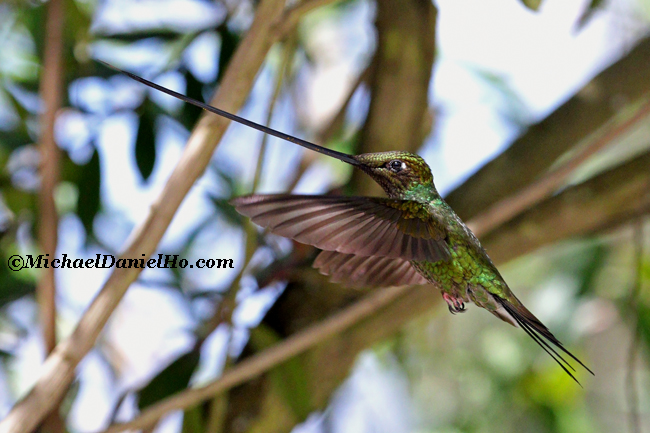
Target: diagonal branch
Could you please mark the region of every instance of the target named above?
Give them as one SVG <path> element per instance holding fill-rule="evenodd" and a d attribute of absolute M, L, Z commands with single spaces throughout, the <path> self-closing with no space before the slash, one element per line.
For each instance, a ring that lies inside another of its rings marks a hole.
<path fill-rule="evenodd" d="M 650 151 L 619 166 L 602 173 L 578 185 L 568 188 L 562 192 L 540 203 L 484 237 L 481 241 L 495 262 L 504 262 L 542 247 L 567 238 L 595 233 L 618 226 L 650 211 L 650 170 Z"/>
<path fill-rule="evenodd" d="M 544 177 L 522 189 L 517 193 L 498 202 L 470 221 L 468 225 L 478 237 L 482 237 L 519 214 L 550 196 L 564 185 L 567 179 L 573 174 L 576 169 L 592 156 L 610 144 L 618 137 L 650 116 L 650 98 L 629 117 L 608 129 L 605 133 L 592 141 L 568 162 Z"/>
<path fill-rule="evenodd" d="M 223 376 L 200 388 L 186 390 L 151 406 L 143 411 L 140 415 L 130 422 L 111 426 L 103 433 L 115 433 L 125 430 L 140 429 L 153 423 L 170 411 L 185 409 L 211 398 L 258 376 L 285 361 L 336 335 L 387 306 L 409 290 L 408 286 L 387 288 L 370 295 L 339 313 L 331 316 L 325 320 L 306 329 L 286 339 L 272 347 L 239 363 L 226 372 Z"/>
<path fill-rule="evenodd" d="M 642 40 L 629 53 L 600 73 L 576 94 L 542 121 L 530 127 L 527 132 L 514 141 L 509 148 L 484 166 L 463 184 L 449 194 L 445 199 L 463 220 L 470 220 L 495 203 L 514 194 L 520 189 L 538 178 L 554 164 L 559 157 L 616 117 L 621 110 L 621 106 L 634 104 L 647 98 L 650 92 L 650 37 Z"/>
<path fill-rule="evenodd" d="M 337 0 L 305 0 L 288 9 L 283 15 L 282 19 L 278 20 L 272 31 L 273 37 L 277 40 L 284 38 L 295 28 L 303 16 L 317 8 L 336 2 Z"/>

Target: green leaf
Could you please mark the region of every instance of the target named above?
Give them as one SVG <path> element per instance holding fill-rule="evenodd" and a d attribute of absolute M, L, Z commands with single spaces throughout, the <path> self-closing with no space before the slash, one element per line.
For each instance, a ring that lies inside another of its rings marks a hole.
<path fill-rule="evenodd" d="M 161 400 L 186 388 L 193 373 L 199 364 L 200 356 L 200 348 L 196 347 L 191 351 L 184 354 L 171 363 L 156 376 L 143 388 L 138 393 L 138 407 L 141 410 Z"/>
<path fill-rule="evenodd" d="M 239 35 L 231 31 L 225 23 L 217 28 L 218 33 L 221 39 L 221 45 L 218 65 L 219 67 L 218 71 L 217 82 L 221 82 L 224 73 L 241 39 Z"/>
<path fill-rule="evenodd" d="M 21 121 L 19 125 L 11 130 L 0 130 L 0 146 L 2 146 L 4 151 L 16 149 L 29 143 L 32 141 L 28 134 L 27 129 L 24 122 Z"/>
<path fill-rule="evenodd" d="M 92 156 L 88 162 L 81 167 L 81 171 L 76 183 L 79 192 L 79 196 L 77 206 L 77 213 L 86 231 L 88 237 L 92 236 L 93 230 L 93 222 L 96 215 L 99 211 L 101 203 L 100 193 L 101 181 L 99 152 L 95 149 Z"/>
<path fill-rule="evenodd" d="M 646 344 L 647 347 L 650 347 L 650 307 L 641 302 L 639 302 L 637 306 L 637 321 L 641 335 Z"/>
<path fill-rule="evenodd" d="M 172 42 L 178 39 L 180 34 L 172 29 L 153 29 L 136 30 L 125 33 L 112 33 L 108 35 L 99 35 L 105 40 L 111 40 L 123 42 L 137 42 L 146 39 L 158 39 L 163 42 Z"/>
<path fill-rule="evenodd" d="M 184 76 L 186 83 L 186 95 L 196 100 L 203 101 L 203 96 L 202 92 L 203 88 L 203 84 L 195 78 L 193 74 L 187 70 L 184 72 Z M 183 124 L 186 128 L 191 129 L 194 127 L 203 111 L 202 109 L 191 104 L 183 104 L 182 113 L 180 117 Z"/>
<path fill-rule="evenodd" d="M 155 165 L 156 154 L 155 137 L 155 116 L 150 108 L 148 103 L 145 102 L 143 111 L 140 117 L 138 130 L 135 145 L 135 158 L 138 169 L 144 181 L 148 179 L 152 173 Z"/>
<path fill-rule="evenodd" d="M 229 202 L 229 200 L 221 197 L 209 196 L 210 199 L 214 205 L 217 209 L 220 215 L 224 217 L 227 223 L 234 226 L 239 227 L 243 226 L 245 219 L 242 215 L 238 213 L 235 209 Z"/>
<path fill-rule="evenodd" d="M 29 5 L 34 7 L 26 7 L 19 10 L 19 20 L 24 23 L 32 37 L 39 60 L 43 60 L 44 46 L 44 41 L 46 40 L 45 25 L 47 8 L 45 3 L 34 3 Z"/>
<path fill-rule="evenodd" d="M 2 261 L 2 265 L 0 265 L 0 308 L 7 304 L 26 295 L 31 295 L 35 293 L 35 284 L 26 280 L 17 278 L 18 272 L 10 271 L 7 265 L 8 256 L 2 255 L 0 259 Z"/>
<path fill-rule="evenodd" d="M 599 273 L 603 267 L 608 256 L 609 250 L 605 244 L 598 243 L 584 252 L 588 256 L 586 262 L 576 273 L 579 278 L 580 283 L 577 296 L 583 296 L 588 294 L 592 291 Z"/>
<path fill-rule="evenodd" d="M 576 30 L 581 30 L 591 19 L 594 15 L 597 10 L 602 8 L 604 1 L 602 0 L 591 0 L 590 4 L 587 6 L 579 18 L 576 24 Z"/>
<path fill-rule="evenodd" d="M 541 5 L 542 1 L 543 0 L 520 0 L 526 7 L 532 10 L 537 11 Z"/>
<path fill-rule="evenodd" d="M 36 215 L 37 197 L 35 193 L 30 192 L 19 189 L 12 186 L 6 187 L 2 191 L 4 202 L 14 215 L 21 215 L 26 211 L 31 215 Z"/>

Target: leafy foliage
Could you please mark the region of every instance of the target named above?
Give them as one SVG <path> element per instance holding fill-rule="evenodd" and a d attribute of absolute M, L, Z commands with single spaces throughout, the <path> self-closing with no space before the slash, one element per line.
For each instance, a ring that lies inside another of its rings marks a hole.
<path fill-rule="evenodd" d="M 186 388 L 192 376 L 198 365 L 200 358 L 200 351 L 197 346 L 192 350 L 182 355 L 172 362 L 150 381 L 145 387 L 138 391 L 138 408 L 142 409 Z"/>
<path fill-rule="evenodd" d="M 148 108 L 149 104 L 145 103 L 142 112 L 140 116 L 138 130 L 135 145 L 135 159 L 142 178 L 146 181 L 153 171 L 156 157 L 155 124 L 155 118 L 151 109 Z"/>

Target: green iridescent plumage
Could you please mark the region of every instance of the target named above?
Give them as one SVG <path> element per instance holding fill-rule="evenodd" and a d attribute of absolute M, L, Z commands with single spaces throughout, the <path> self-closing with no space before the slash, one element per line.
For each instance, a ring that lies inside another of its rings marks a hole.
<path fill-rule="evenodd" d="M 412 265 L 429 281 L 436 285 L 441 291 L 454 299 L 460 299 L 465 302 L 471 302 L 492 312 L 498 310 L 499 306 L 495 300 L 486 294 L 495 295 L 512 303 L 519 303 L 503 280 L 477 239 L 450 207 L 440 196 L 435 188 L 430 168 L 421 157 L 405 152 L 394 151 L 390 152 L 360 155 L 355 157 L 372 168 L 366 171 L 382 186 L 389 197 L 408 201 L 402 208 L 409 216 L 422 218 L 429 217 L 440 226 L 446 235 L 446 240 L 451 256 L 450 260 L 437 262 L 413 261 Z M 377 172 L 377 167 L 384 166 L 394 160 L 403 161 L 408 168 L 397 173 L 387 171 Z M 407 171 L 406 175 L 399 175 L 403 171 Z"/>
<path fill-rule="evenodd" d="M 324 249 L 313 265 L 323 273 L 332 276 L 335 281 L 354 286 L 380 287 L 390 285 L 431 283 L 440 290 L 452 313 L 465 312 L 465 302 L 471 302 L 509 323 L 522 328 L 534 340 L 577 382 L 570 370 L 576 371 L 553 347 L 557 348 L 591 371 L 562 345 L 553 335 L 514 295 L 475 236 L 437 192 L 430 169 L 422 157 L 406 152 L 395 151 L 349 156 L 355 160 L 352 164 L 372 177 L 384 190 L 389 198 L 279 195 L 258 195 L 236 198 L 231 201 L 238 211 L 275 233 Z"/>
<path fill-rule="evenodd" d="M 372 177 L 384 190 L 389 198 L 365 197 L 307 196 L 283 194 L 273 195 L 257 195 L 235 198 L 231 202 L 239 212 L 275 233 L 323 249 L 313 265 L 334 280 L 352 286 L 374 287 L 430 283 L 440 290 L 452 313 L 465 312 L 465 302 L 472 302 L 512 325 L 520 327 L 537 343 L 575 380 L 570 370 L 575 371 L 556 349 L 571 357 L 590 372 L 588 368 L 565 348 L 553 335 L 514 295 L 475 236 L 437 192 L 430 168 L 422 158 L 411 153 L 398 151 L 350 155 L 328 149 L 255 123 L 182 95 L 127 72 L 122 71 L 135 80 L 211 112 L 350 164 Z"/>

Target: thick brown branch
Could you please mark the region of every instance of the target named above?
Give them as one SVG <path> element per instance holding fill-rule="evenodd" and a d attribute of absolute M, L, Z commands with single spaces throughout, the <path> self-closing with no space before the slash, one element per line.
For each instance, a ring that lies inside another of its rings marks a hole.
<path fill-rule="evenodd" d="M 121 269 L 115 269 L 80 321 L 72 335 L 58 345 L 45 362 L 40 378 L 24 399 L 17 404 L 0 424 L 0 433 L 31 432 L 61 397 L 74 378 L 75 367 L 92 347 L 108 319 L 131 283 L 138 277 L 139 269 Z M 153 253 L 183 199 L 197 178 L 202 174 L 210 160 L 212 154 L 229 123 L 223 119 L 213 116 L 203 115 L 193 132 L 182 156 L 147 218 L 133 233 L 129 244 L 121 258 L 142 258 L 143 253 L 146 258 Z M 231 112 L 237 112 L 244 102 L 251 88 L 257 72 L 274 40 L 270 37 L 271 25 L 282 13 L 284 0 L 265 0 L 259 4 L 254 22 L 233 57 L 219 89 L 211 103 Z"/>
<path fill-rule="evenodd" d="M 650 38 L 645 38 L 627 55 L 596 76 L 580 91 L 545 119 L 532 126 L 503 153 L 488 163 L 463 184 L 447 196 L 446 200 L 465 221 L 471 219 L 495 203 L 514 194 L 540 176 L 562 155 L 610 121 L 618 114 L 622 105 L 634 103 L 648 97 L 650 91 Z"/>

